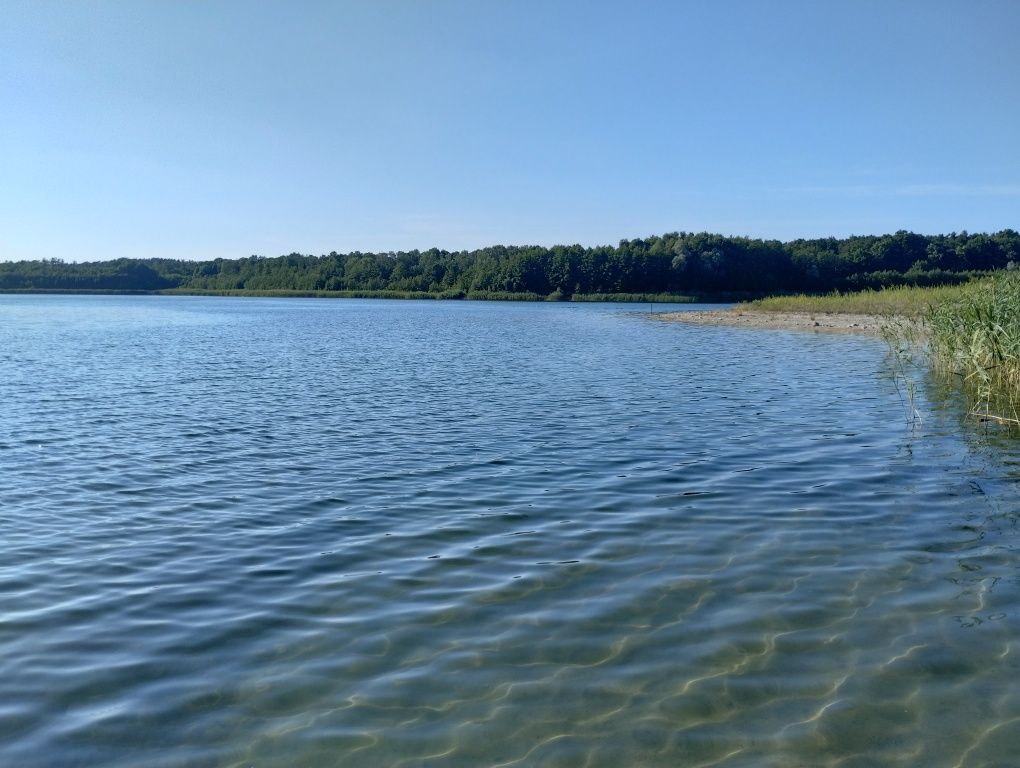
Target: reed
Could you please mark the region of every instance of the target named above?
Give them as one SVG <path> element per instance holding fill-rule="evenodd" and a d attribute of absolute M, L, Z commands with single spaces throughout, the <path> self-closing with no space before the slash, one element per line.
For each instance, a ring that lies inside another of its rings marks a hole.
<path fill-rule="evenodd" d="M 427 292 L 384 290 L 346 290 L 340 291 L 285 289 L 202 289 L 175 288 L 155 291 L 160 294 L 173 295 L 274 298 L 359 298 L 408 300 L 429 299 L 465 299 L 465 292 L 453 290 L 441 292 Z"/>
<path fill-rule="evenodd" d="M 708 300 L 689 295 L 662 293 L 615 293 L 575 294 L 570 297 L 571 302 L 617 302 L 640 303 L 695 303 Z"/>
<path fill-rule="evenodd" d="M 636 303 L 691 303 L 699 301 L 724 301 L 727 297 L 715 297 L 703 298 L 689 295 L 642 293 L 575 294 L 568 296 L 557 291 L 547 295 L 529 292 L 486 291 L 451 289 L 440 291 L 356 290 L 341 290 L 335 291 L 308 289 L 206 289 L 173 288 L 156 291 L 125 291 L 103 290 L 98 291 L 76 290 L 63 292 L 86 293 L 155 293 L 176 295 L 288 298 L 356 298 L 417 300 L 422 299 L 456 300 L 521 301 L 627 302 Z M 44 291 L 12 290 L 2 292 L 37 292 L 54 293 L 62 291 L 48 289 Z"/>
<path fill-rule="evenodd" d="M 834 292 L 826 295 L 794 295 L 770 297 L 742 304 L 750 310 L 814 313 L 839 313 L 862 314 L 883 317 L 896 317 L 917 320 L 924 318 L 930 306 L 953 301 L 960 296 L 967 285 L 929 287 L 903 286 L 849 293 Z"/>
<path fill-rule="evenodd" d="M 981 418 L 1020 426 L 1020 288 L 1020 273 L 1009 271 L 963 287 L 958 295 L 952 299 L 932 303 L 925 315 L 929 363 L 938 374 L 959 378 L 973 405 L 972 412 Z"/>

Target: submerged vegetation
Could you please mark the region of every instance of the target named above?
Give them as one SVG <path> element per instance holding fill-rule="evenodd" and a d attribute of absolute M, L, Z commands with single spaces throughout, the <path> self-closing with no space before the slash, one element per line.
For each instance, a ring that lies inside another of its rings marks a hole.
<path fill-rule="evenodd" d="M 379 253 L 331 253 L 317 256 L 294 253 L 285 256 L 195 261 L 180 259 L 125 259 L 81 264 L 54 259 L 0 263 L 0 291 L 165 291 L 225 293 L 237 295 L 304 295 L 463 298 L 496 298 L 568 300 L 575 297 L 608 297 L 660 301 L 682 296 L 744 298 L 794 292 L 816 293 L 856 291 L 894 286 L 925 286 L 961 283 L 1020 259 L 1020 234 L 1010 229 L 993 234 L 955 233 L 929 236 L 902 231 L 886 235 L 780 241 L 683 232 L 620 241 L 617 246 L 493 246 L 470 251 L 420 250 Z"/>

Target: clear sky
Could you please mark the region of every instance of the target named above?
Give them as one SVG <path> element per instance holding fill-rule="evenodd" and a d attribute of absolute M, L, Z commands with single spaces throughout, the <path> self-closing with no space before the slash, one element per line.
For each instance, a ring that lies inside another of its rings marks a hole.
<path fill-rule="evenodd" d="M 492 244 L 604 243 L 678 230 L 781 238 L 880 233 L 906 229 L 927 233 L 1020 229 L 1020 0 L 767 0 L 681 2 L 517 0 L 306 2 L 0 0 L 0 258 L 224 257 L 439 247 L 456 250 Z"/>

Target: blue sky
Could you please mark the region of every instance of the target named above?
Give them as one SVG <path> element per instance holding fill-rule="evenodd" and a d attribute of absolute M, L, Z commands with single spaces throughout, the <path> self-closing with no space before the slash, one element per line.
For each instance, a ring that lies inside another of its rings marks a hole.
<path fill-rule="evenodd" d="M 288 2 L 3 0 L 0 11 L 0 258 L 100 259 L 122 257 L 229 258 L 280 253 L 475 247 L 496 243 L 602 243 L 678 230 L 780 238 L 879 233 L 905 229 L 928 233 L 1020 228 L 1020 1 L 969 0 L 617 2 L 443 1 Z"/>

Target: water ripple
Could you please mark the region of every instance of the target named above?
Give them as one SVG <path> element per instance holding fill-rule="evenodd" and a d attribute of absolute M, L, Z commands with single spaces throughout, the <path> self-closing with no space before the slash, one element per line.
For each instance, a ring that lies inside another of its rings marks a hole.
<path fill-rule="evenodd" d="M 1020 624 L 1016 445 L 962 433 L 951 397 L 922 382 L 923 427 L 908 426 L 877 340 L 666 325 L 623 307 L 467 303 L 0 296 L 0 536 L 0 763 L 23 766 L 556 766 L 993 766 L 1010 764 L 1020 747 Z"/>

